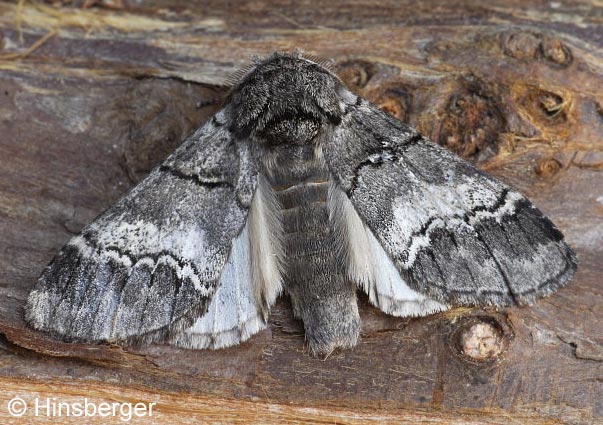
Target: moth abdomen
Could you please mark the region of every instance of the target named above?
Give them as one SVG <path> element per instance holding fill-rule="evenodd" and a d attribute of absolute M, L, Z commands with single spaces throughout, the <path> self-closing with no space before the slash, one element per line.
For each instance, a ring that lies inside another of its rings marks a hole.
<path fill-rule="evenodd" d="M 331 222 L 328 198 L 330 183 L 329 173 L 324 163 L 315 157 L 314 147 L 306 145 L 296 147 L 299 152 L 282 155 L 277 154 L 276 171 L 270 181 L 279 204 L 283 227 L 284 262 L 285 270 L 284 288 L 291 298 L 294 314 L 303 321 L 310 350 L 316 354 L 328 354 L 338 347 L 350 347 L 356 344 L 360 327 L 356 296 L 356 285 L 349 278 L 340 257 L 342 240 Z"/>

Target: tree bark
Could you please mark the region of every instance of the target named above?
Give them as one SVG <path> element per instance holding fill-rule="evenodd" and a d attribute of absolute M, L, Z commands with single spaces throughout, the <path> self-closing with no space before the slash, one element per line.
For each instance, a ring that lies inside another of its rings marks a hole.
<path fill-rule="evenodd" d="M 446 2 L 314 2 L 256 1 L 235 7 L 222 2 L 91 0 L 11 3 L 0 1 L 0 292 L 0 419 L 10 421 L 6 403 L 16 395 L 30 402 L 36 397 L 158 402 L 154 418 L 158 422 L 202 421 L 278 423 L 298 421 L 350 423 L 410 421 L 432 423 L 603 423 L 603 239 L 603 8 L 599 2 Z M 271 313 L 269 328 L 237 347 L 216 351 L 194 351 L 159 345 L 129 347 L 61 343 L 26 327 L 23 320 L 23 302 L 44 267 L 70 237 L 118 199 L 219 107 L 228 76 L 255 56 L 297 47 L 334 62 L 334 68 L 350 88 L 525 194 L 560 227 L 581 262 L 576 277 L 566 288 L 528 308 L 457 309 L 421 319 L 398 319 L 381 314 L 361 296 L 362 339 L 357 348 L 335 353 L 326 360 L 310 357 L 304 349 L 303 327 L 292 318 L 289 301 L 281 298 Z M 25 420 L 44 420 L 26 413 Z M 61 418 L 78 424 L 82 418 Z"/>

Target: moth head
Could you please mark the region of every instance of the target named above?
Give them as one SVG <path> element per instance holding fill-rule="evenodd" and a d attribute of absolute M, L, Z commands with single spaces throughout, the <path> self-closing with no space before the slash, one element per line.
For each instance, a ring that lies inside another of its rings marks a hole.
<path fill-rule="evenodd" d="M 240 138 L 253 138 L 260 143 L 270 146 L 286 144 L 311 144 L 326 126 L 339 124 L 343 114 L 339 92 L 343 84 L 329 69 L 315 61 L 303 57 L 299 54 L 276 53 L 265 59 L 257 62 L 253 68 L 233 87 L 226 101 L 230 108 L 231 123 L 230 130 Z"/>

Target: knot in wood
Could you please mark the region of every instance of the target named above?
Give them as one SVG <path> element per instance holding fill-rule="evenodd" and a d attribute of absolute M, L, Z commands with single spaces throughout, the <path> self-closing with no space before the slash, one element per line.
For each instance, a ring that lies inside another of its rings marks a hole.
<path fill-rule="evenodd" d="M 351 60 L 338 64 L 335 68 L 335 70 L 340 79 L 351 89 L 360 89 L 365 87 L 376 71 L 375 65 L 367 61 L 355 60 Z"/>
<path fill-rule="evenodd" d="M 542 42 L 540 47 L 542 55 L 548 61 L 560 66 L 564 67 L 568 66 L 572 63 L 573 59 L 570 49 L 557 38 L 546 37 Z"/>
<path fill-rule="evenodd" d="M 553 117 L 559 113 L 562 109 L 564 105 L 564 102 L 562 97 L 554 93 L 544 92 L 540 94 L 538 99 L 539 105 L 543 112 L 549 117 Z"/>
<path fill-rule="evenodd" d="M 513 32 L 506 37 L 503 42 L 503 50 L 506 55 L 518 59 L 535 59 L 540 46 L 540 38 L 535 34 L 529 32 L 525 32 Z"/>
<path fill-rule="evenodd" d="M 484 161 L 496 154 L 497 149 L 498 136 L 506 131 L 506 123 L 495 101 L 473 88 L 469 87 L 466 93 L 455 94 L 451 96 L 445 114 L 442 118 L 438 140 L 439 144 L 446 147 L 455 153 L 465 158 L 478 162 Z"/>
<path fill-rule="evenodd" d="M 536 59 L 543 60 L 554 66 L 565 67 L 569 66 L 573 62 L 573 57 L 570 49 L 563 43 L 558 38 L 528 31 L 521 31 L 517 32 L 512 32 L 508 34 L 503 38 L 502 47 L 504 53 L 508 56 L 522 60 L 531 60 Z"/>
<path fill-rule="evenodd" d="M 554 175 L 560 171 L 562 164 L 557 160 L 553 158 L 545 158 L 539 160 L 536 166 L 535 170 L 536 174 L 542 177 L 549 177 Z"/>
<path fill-rule="evenodd" d="M 504 348 L 504 340 L 501 330 L 496 328 L 492 323 L 484 322 L 479 322 L 470 326 L 463 331 L 460 336 L 461 349 L 463 354 L 472 360 L 477 361 L 486 361 L 495 359 L 501 354 Z"/>
<path fill-rule="evenodd" d="M 403 122 L 407 122 L 410 102 L 410 93 L 403 87 L 390 86 L 383 89 L 379 89 L 379 92 L 374 96 L 370 96 L 375 99 L 375 103 L 384 111 L 397 118 Z"/>

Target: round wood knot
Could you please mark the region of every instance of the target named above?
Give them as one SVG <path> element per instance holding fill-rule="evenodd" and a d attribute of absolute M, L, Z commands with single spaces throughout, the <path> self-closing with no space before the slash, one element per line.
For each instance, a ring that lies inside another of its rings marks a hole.
<path fill-rule="evenodd" d="M 506 122 L 495 100 L 486 95 L 483 91 L 470 86 L 465 93 L 454 94 L 450 99 L 446 108 L 445 114 L 442 118 L 438 140 L 439 144 L 444 146 L 458 155 L 478 163 L 483 162 L 495 155 L 498 149 L 497 145 L 499 134 L 506 132 Z"/>
<path fill-rule="evenodd" d="M 375 94 L 371 94 L 370 98 L 383 110 L 403 122 L 407 122 L 410 105 L 411 94 L 403 87 L 392 86 L 394 87 L 387 87 L 383 89 L 379 89 L 379 92 Z"/>
<path fill-rule="evenodd" d="M 546 116 L 552 118 L 558 115 L 563 109 L 565 105 L 563 98 L 559 95 L 554 93 L 548 92 L 542 92 L 538 97 L 539 106 Z"/>
<path fill-rule="evenodd" d="M 548 61 L 560 66 L 564 67 L 568 66 L 572 63 L 573 59 L 570 49 L 557 38 L 545 37 L 540 46 L 542 56 Z"/>
<path fill-rule="evenodd" d="M 548 177 L 552 176 L 556 174 L 561 170 L 562 164 L 557 160 L 553 158 L 544 158 L 539 160 L 535 168 L 536 174 L 542 177 Z"/>
<path fill-rule="evenodd" d="M 503 42 L 503 51 L 509 56 L 518 59 L 534 59 L 539 48 L 540 44 L 540 38 L 535 34 L 528 32 L 514 32 L 507 35 Z"/>
<path fill-rule="evenodd" d="M 481 362 L 495 359 L 504 351 L 504 340 L 501 329 L 489 322 L 480 322 L 473 324 L 464 330 L 460 336 L 460 343 L 463 354 L 472 360 Z"/>
<path fill-rule="evenodd" d="M 537 119 L 546 125 L 564 125 L 568 119 L 568 114 L 571 109 L 572 100 L 570 92 L 553 92 L 537 87 L 531 89 L 527 94 L 523 102 L 531 116 Z"/>
<path fill-rule="evenodd" d="M 336 65 L 335 70 L 340 79 L 351 89 L 360 89 L 365 87 L 376 71 L 375 65 L 369 62 L 360 60 L 349 60 Z"/>
<path fill-rule="evenodd" d="M 388 97 L 384 99 L 379 103 L 379 107 L 384 111 L 397 118 L 403 120 L 404 115 L 404 111 L 400 104 L 400 103 L 397 99 Z"/>
<path fill-rule="evenodd" d="M 572 63 L 573 59 L 572 53 L 568 46 L 555 37 L 527 31 L 521 31 L 508 33 L 503 37 L 502 45 L 503 51 L 507 56 L 522 60 L 532 60 L 536 59 L 543 60 L 554 66 L 563 67 L 567 67 Z"/>

